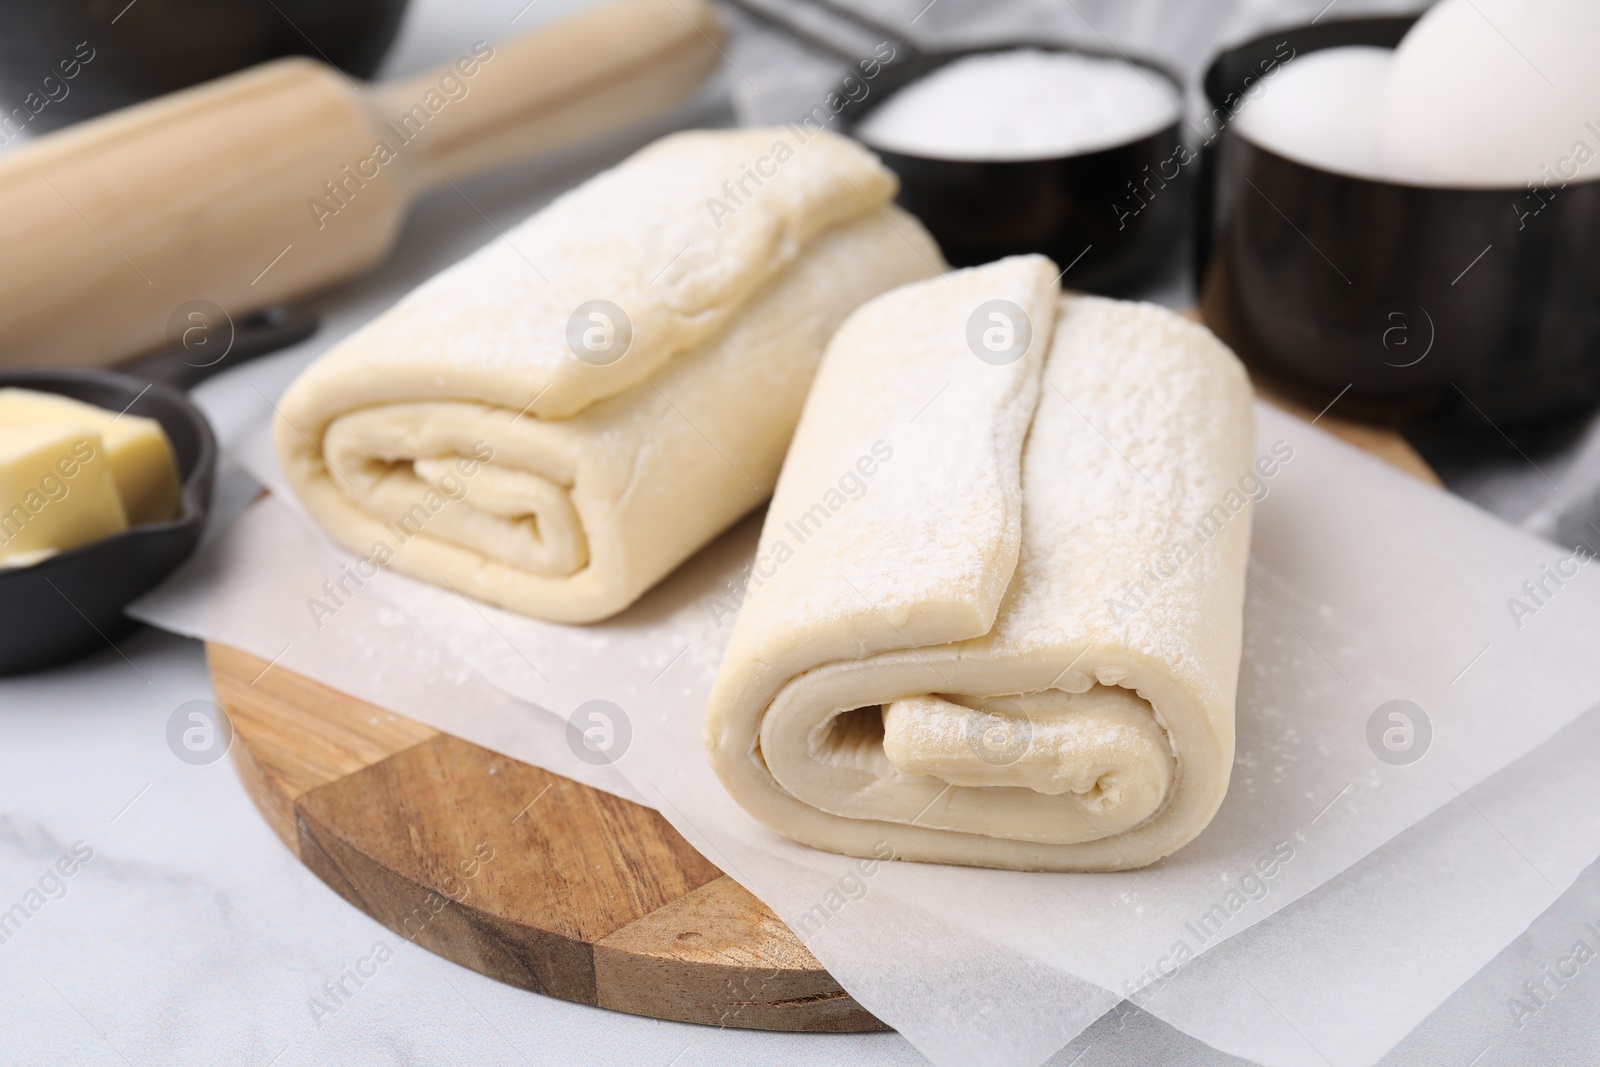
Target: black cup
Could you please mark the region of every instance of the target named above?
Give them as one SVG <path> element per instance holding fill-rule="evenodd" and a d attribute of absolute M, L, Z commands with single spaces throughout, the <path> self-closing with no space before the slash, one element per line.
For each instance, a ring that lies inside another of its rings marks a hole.
<path fill-rule="evenodd" d="M 290 54 L 322 58 L 361 79 L 373 75 L 397 34 L 407 0 L 134 0 L 0 0 L 0 103 L 6 111 L 0 122 L 0 142 L 13 138 L 20 128 L 39 133 Z"/>
<path fill-rule="evenodd" d="M 133 628 L 136 623 L 122 611 L 125 605 L 155 586 L 193 550 L 200 537 L 211 499 L 216 461 L 215 439 L 205 416 L 177 390 L 113 372 L 83 369 L 39 370 L 0 370 L 0 385 L 56 393 L 112 410 L 157 419 L 172 443 L 182 484 L 181 513 L 166 522 L 136 526 L 25 567 L 0 570 L 0 675 L 43 669 L 103 647 Z"/>
<path fill-rule="evenodd" d="M 1346 176 L 1284 158 L 1226 129 L 1206 151 L 1201 200 L 1202 311 L 1208 324 L 1261 376 L 1317 410 L 1339 395 L 1339 414 L 1410 426 L 1518 424 L 1574 411 L 1600 402 L 1600 180 L 1546 187 L 1460 188 L 1425 187 Z M 1223 53 L 1208 69 L 1204 90 L 1219 117 L 1240 106 L 1248 85 L 1273 57 L 1345 45 L 1395 46 L 1416 19 L 1387 18 L 1336 22 L 1268 34 Z"/>
<path fill-rule="evenodd" d="M 1016 254 L 1043 253 L 1068 270 L 1062 283 L 1072 289 L 1105 293 L 1144 291 L 1168 278 L 1179 266 L 1193 198 L 1187 149 L 1180 144 L 1178 120 L 1171 126 L 1121 145 L 1075 155 L 1019 161 L 974 161 L 933 158 L 870 147 L 900 179 L 899 204 L 923 222 L 953 266 L 971 266 Z M 1104 59 L 1127 58 L 1080 48 L 1019 41 L 958 50 L 915 54 L 881 67 L 874 77 L 855 70 L 834 90 L 845 133 L 901 88 L 958 59 L 973 55 L 1024 49 L 1072 52 Z M 1182 98 L 1182 81 L 1160 65 L 1141 60 L 1135 63 L 1151 77 L 1166 80 Z"/>

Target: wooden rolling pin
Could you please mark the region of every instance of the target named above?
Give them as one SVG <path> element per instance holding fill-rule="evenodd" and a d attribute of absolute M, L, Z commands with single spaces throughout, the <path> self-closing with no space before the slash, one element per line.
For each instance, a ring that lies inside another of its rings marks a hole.
<path fill-rule="evenodd" d="M 499 163 L 617 129 L 663 111 L 690 96 L 717 62 L 719 32 L 707 0 L 619 0 L 509 41 L 476 45 L 451 64 L 404 81 L 367 89 L 320 62 L 299 58 L 271 62 L 46 136 L 0 159 L 0 364 L 106 364 L 169 342 L 169 320 L 182 304 L 209 300 L 236 316 L 310 293 L 368 269 L 386 255 L 411 200 L 431 186 Z"/>

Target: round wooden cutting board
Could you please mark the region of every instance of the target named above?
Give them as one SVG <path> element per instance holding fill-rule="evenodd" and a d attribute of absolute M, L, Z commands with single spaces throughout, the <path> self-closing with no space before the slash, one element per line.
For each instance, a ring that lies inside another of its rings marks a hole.
<path fill-rule="evenodd" d="M 667 1020 L 771 1030 L 844 1032 L 888 1029 L 852 999 L 770 909 L 698 853 L 657 812 L 408 720 L 227 646 L 208 645 L 208 660 L 218 702 L 232 719 L 234 761 L 260 812 L 303 863 L 345 899 L 400 935 L 465 967 L 537 993 Z M 1317 424 L 1420 479 L 1437 483 L 1433 473 L 1397 434 L 1323 417 Z"/>
<path fill-rule="evenodd" d="M 211 644 L 206 651 L 217 699 L 234 726 L 231 755 L 259 810 L 291 850 L 333 890 L 396 933 L 465 967 L 537 993 L 663 1019 L 759 1029 L 843 1032 L 887 1029 L 844 991 L 796 937 L 768 908 L 693 849 L 660 815 L 650 809 L 485 749 L 364 702 L 229 647 Z"/>

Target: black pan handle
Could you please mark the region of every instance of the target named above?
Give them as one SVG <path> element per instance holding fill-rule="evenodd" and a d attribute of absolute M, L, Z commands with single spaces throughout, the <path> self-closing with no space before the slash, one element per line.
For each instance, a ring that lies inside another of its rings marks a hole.
<path fill-rule="evenodd" d="M 134 357 L 116 368 L 124 373 L 186 391 L 219 372 L 307 339 L 317 332 L 321 322 L 316 314 L 299 308 L 271 307 L 234 320 L 210 302 L 197 301 L 174 312 L 171 344 Z"/>
<path fill-rule="evenodd" d="M 805 46 L 853 65 L 862 58 L 862 53 L 840 37 L 832 27 L 825 31 L 798 19 L 790 7 L 799 7 L 814 13 L 820 13 L 849 25 L 855 30 L 880 39 L 894 47 L 896 56 L 908 58 L 920 54 L 920 49 L 899 31 L 876 19 L 853 9 L 840 0 L 793 0 L 792 4 L 776 0 L 727 0 L 730 6 Z"/>

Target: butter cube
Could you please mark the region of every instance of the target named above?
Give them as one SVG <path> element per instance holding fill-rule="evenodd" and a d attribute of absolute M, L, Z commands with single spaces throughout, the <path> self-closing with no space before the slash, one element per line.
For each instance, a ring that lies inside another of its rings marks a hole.
<path fill-rule="evenodd" d="M 93 429 L 70 425 L 12 426 L 0 424 L 0 567 L 30 565 L 55 552 L 68 550 L 127 529 L 128 523 L 101 438 Z"/>
<path fill-rule="evenodd" d="M 15 388 L 0 389 L 0 428 L 65 424 L 93 429 L 99 433 L 128 522 L 133 525 L 168 521 L 179 511 L 181 489 L 172 448 L 161 425 L 156 420 L 113 412 L 62 395 Z"/>

